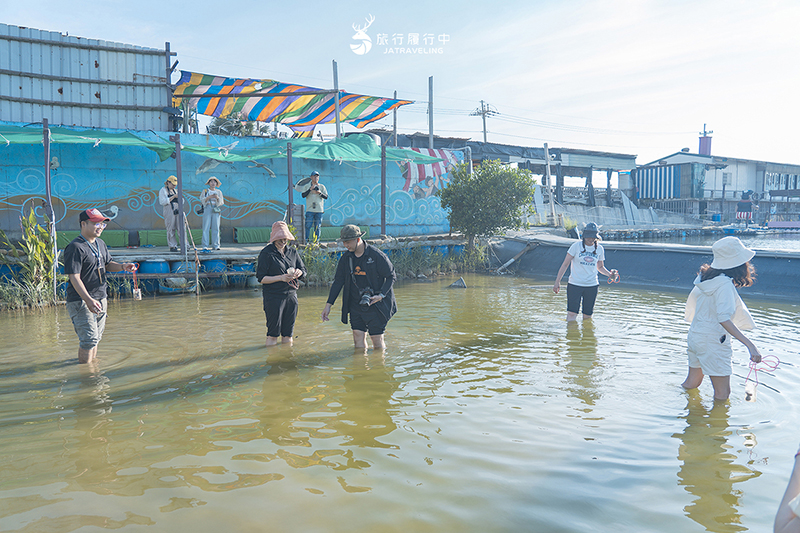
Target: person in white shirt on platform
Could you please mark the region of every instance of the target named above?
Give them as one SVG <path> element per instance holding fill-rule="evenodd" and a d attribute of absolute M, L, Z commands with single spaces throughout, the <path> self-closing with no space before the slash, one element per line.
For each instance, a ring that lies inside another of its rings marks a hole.
<path fill-rule="evenodd" d="M 595 223 L 591 222 L 586 225 L 583 231 L 581 240 L 571 245 L 559 270 L 553 288 L 554 293 L 558 294 L 560 287 L 560 282 L 568 267 L 570 268 L 570 275 L 567 290 L 567 322 L 575 321 L 582 305 L 583 319 L 591 319 L 599 287 L 598 272 L 606 276 L 611 280 L 618 280 L 618 272 L 614 270 L 607 270 L 604 264 L 605 257 L 603 248 L 598 242 L 600 238 L 598 227 Z"/>
<path fill-rule="evenodd" d="M 221 184 L 220 180 L 212 175 L 206 182 L 209 188 L 202 191 L 200 198 L 203 208 L 203 223 L 202 246 L 204 253 L 208 253 L 210 243 L 214 250 L 220 250 L 220 230 L 221 206 L 224 205 L 224 198 L 221 190 L 217 189 Z"/>
<path fill-rule="evenodd" d="M 174 252 L 178 251 L 178 239 L 176 236 L 178 229 L 184 225 L 179 222 L 179 212 L 177 190 L 176 191 L 177 181 L 177 177 L 172 175 L 167 178 L 164 185 L 159 192 L 159 203 L 163 209 L 163 215 L 167 236 L 167 241 L 170 251 Z"/>
<path fill-rule="evenodd" d="M 310 182 L 302 188 L 301 193 L 302 197 L 306 199 L 305 226 L 305 239 L 307 243 L 311 241 L 311 230 L 313 226 L 315 239 L 319 240 L 324 209 L 324 201 L 329 197 L 325 186 L 319 183 L 320 172 L 313 171 L 310 176 Z"/>

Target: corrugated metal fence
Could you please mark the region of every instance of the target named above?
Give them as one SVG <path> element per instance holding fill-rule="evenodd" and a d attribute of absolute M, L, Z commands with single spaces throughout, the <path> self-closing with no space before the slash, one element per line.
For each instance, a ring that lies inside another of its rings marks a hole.
<path fill-rule="evenodd" d="M 171 106 L 166 76 L 167 51 L 106 41 L 67 36 L 57 32 L 51 32 L 0 24 L 0 120 L 28 123 L 39 122 L 46 117 L 53 124 L 122 129 L 168 131 L 168 116 L 162 109 Z"/>
<path fill-rule="evenodd" d="M 643 166 L 635 168 L 635 182 L 638 189 L 638 198 L 656 200 L 686 198 L 702 198 L 704 194 L 705 169 L 703 165 L 695 163 L 679 163 L 681 164 L 665 165 Z"/>

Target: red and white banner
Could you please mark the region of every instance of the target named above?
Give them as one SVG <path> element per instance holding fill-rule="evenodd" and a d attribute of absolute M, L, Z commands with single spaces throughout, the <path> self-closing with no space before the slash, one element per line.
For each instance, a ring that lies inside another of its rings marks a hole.
<path fill-rule="evenodd" d="M 447 184 L 442 181 L 442 177 L 449 172 L 455 164 L 459 162 L 452 150 L 444 149 L 410 148 L 412 150 L 422 154 L 442 158 L 442 162 L 430 164 L 423 164 L 403 163 L 402 173 L 405 179 L 403 190 L 412 193 L 417 197 L 429 197 L 437 190 L 442 188 Z"/>

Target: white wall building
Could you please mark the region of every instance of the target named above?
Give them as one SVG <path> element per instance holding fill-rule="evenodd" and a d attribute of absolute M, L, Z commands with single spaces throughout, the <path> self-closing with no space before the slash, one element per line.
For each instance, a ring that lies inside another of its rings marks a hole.
<path fill-rule="evenodd" d="M 758 194 L 758 198 L 769 199 L 770 191 L 776 192 L 800 188 L 798 181 L 800 177 L 800 165 L 794 165 L 727 157 L 678 152 L 645 165 L 672 164 L 691 162 L 705 165 L 705 199 L 722 199 L 724 189 L 726 201 L 740 198 L 743 191 L 752 191 Z"/>

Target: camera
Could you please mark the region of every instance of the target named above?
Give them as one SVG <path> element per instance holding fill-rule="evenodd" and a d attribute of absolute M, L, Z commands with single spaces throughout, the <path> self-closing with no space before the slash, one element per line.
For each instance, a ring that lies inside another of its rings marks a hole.
<path fill-rule="evenodd" d="M 359 305 L 363 308 L 368 308 L 370 305 L 370 300 L 373 295 L 373 291 L 369 288 L 359 290 L 360 298 Z"/>

